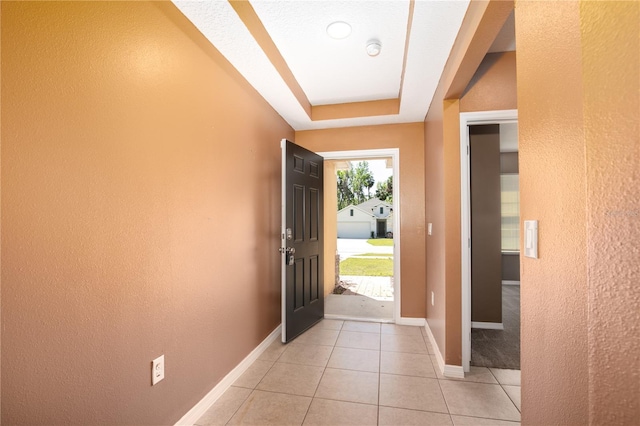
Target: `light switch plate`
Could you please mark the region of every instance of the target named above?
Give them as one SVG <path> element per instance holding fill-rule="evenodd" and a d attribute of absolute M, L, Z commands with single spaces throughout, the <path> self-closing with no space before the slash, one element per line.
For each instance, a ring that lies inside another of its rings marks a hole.
<path fill-rule="evenodd" d="M 525 236 L 524 247 L 525 257 L 534 258 L 538 258 L 538 220 L 524 220 L 524 238 Z"/>
<path fill-rule="evenodd" d="M 428 223 L 428 235 L 432 235 L 432 223 Z"/>

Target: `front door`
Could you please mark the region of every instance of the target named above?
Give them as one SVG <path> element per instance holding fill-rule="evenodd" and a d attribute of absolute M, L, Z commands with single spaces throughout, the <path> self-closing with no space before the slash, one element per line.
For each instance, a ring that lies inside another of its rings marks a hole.
<path fill-rule="evenodd" d="M 282 238 L 280 250 L 282 254 L 282 342 L 289 342 L 324 317 L 323 267 L 323 158 L 316 154 L 286 140 L 282 140 Z"/>

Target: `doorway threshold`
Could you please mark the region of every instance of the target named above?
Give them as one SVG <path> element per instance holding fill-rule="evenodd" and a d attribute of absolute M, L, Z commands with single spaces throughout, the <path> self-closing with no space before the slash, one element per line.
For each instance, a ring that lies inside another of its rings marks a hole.
<path fill-rule="evenodd" d="M 365 321 L 387 323 L 394 323 L 393 312 L 393 300 L 376 300 L 370 297 L 355 295 L 345 295 L 329 294 L 325 296 L 325 318 L 330 319 Z M 350 313 L 347 315 L 343 314 L 346 312 Z"/>
<path fill-rule="evenodd" d="M 337 315 L 325 314 L 324 318 L 334 320 L 350 321 L 369 322 L 378 323 L 391 324 L 395 324 L 395 321 L 392 319 L 375 318 L 359 317 L 355 317 L 343 315 Z"/>

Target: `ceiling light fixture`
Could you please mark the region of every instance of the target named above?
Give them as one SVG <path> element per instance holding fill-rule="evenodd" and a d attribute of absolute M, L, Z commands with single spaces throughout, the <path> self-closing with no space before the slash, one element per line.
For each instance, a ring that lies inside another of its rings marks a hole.
<path fill-rule="evenodd" d="M 381 50 L 381 43 L 377 40 L 374 39 L 367 42 L 366 49 L 368 55 L 374 57 L 380 54 Z"/>
<path fill-rule="evenodd" d="M 331 37 L 335 39 L 343 39 L 349 36 L 351 33 L 352 28 L 348 23 L 340 21 L 336 21 L 328 25 L 326 29 L 327 34 Z"/>

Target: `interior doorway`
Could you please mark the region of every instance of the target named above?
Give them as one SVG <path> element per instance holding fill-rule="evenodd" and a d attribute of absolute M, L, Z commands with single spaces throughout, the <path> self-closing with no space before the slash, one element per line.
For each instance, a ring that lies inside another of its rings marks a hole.
<path fill-rule="evenodd" d="M 396 322 L 400 313 L 399 307 L 401 286 L 400 275 L 400 234 L 392 231 L 399 228 L 399 149 L 394 149 L 328 152 L 319 153 L 325 158 L 325 188 L 334 187 L 337 192 L 332 200 L 328 189 L 325 194 L 325 318 L 360 320 L 383 322 Z M 391 171 L 390 177 L 392 182 L 391 195 L 388 199 L 381 200 L 375 196 L 375 186 L 369 189 L 365 197 L 357 199 L 340 199 L 339 185 L 346 169 L 353 169 L 363 162 L 371 164 L 382 163 Z M 333 176 L 333 183 L 326 178 Z M 333 247 L 329 242 L 334 241 Z"/>
<path fill-rule="evenodd" d="M 464 371 L 468 373 L 471 365 L 500 368 L 519 369 L 520 340 L 519 263 L 519 197 L 517 149 L 517 110 L 461 113 L 461 194 L 462 216 L 461 226 L 462 242 L 462 319 L 463 333 L 462 350 Z"/>

